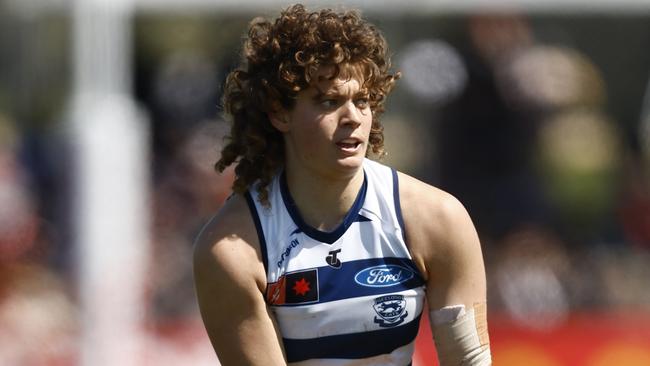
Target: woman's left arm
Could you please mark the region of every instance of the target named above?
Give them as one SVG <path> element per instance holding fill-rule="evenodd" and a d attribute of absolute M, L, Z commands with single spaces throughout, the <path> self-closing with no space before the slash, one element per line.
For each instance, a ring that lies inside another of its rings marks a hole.
<path fill-rule="evenodd" d="M 412 256 L 426 280 L 426 290 L 431 326 L 441 366 L 456 365 L 490 365 L 491 361 L 486 312 L 486 276 L 480 242 L 476 230 L 468 213 L 461 203 L 453 196 L 437 188 L 430 186 L 404 174 L 400 174 L 400 198 L 407 235 L 407 243 Z"/>

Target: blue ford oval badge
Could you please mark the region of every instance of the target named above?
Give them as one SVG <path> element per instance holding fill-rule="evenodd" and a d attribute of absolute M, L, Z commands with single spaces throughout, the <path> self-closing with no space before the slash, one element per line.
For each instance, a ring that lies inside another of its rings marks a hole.
<path fill-rule="evenodd" d="M 412 270 L 401 266 L 388 264 L 389 265 L 382 265 L 370 267 L 359 271 L 355 276 L 355 282 L 360 285 L 370 287 L 387 287 L 394 286 L 407 281 L 413 278 L 414 274 Z"/>

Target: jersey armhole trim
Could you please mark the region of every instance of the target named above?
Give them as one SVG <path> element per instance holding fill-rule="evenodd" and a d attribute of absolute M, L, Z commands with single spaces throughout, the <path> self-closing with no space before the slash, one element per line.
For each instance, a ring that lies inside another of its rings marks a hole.
<path fill-rule="evenodd" d="M 266 273 L 268 273 L 268 258 L 267 247 L 265 239 L 263 230 L 261 224 L 256 206 L 251 195 L 248 190 L 245 194 L 246 201 L 254 221 L 258 237 L 262 259 L 263 265 Z"/>
<path fill-rule="evenodd" d="M 393 180 L 393 194 L 396 216 L 399 224 L 402 231 L 402 236 L 405 243 L 407 242 L 406 235 L 406 231 L 404 222 L 402 214 L 400 199 L 399 190 L 399 182 L 397 172 L 394 168 L 391 168 Z"/>

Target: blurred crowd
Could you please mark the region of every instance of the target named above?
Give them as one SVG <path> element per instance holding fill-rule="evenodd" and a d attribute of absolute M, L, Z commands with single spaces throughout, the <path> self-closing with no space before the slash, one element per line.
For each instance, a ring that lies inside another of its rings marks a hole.
<path fill-rule="evenodd" d="M 506 313 L 535 329 L 555 326 L 577 311 L 650 311 L 650 138 L 650 55 L 646 49 L 638 49 L 641 68 L 617 70 L 603 69 L 565 33 L 572 33 L 566 22 L 549 37 L 524 16 L 510 14 L 461 17 L 443 21 L 427 35 L 415 21 L 409 28 L 403 19 L 380 19 L 379 23 L 393 48 L 395 68 L 404 74 L 384 116 L 389 164 L 454 194 L 467 206 L 481 237 L 488 275 L 490 311 Z M 71 72 L 65 70 L 70 46 L 64 19 L 16 19 L 0 16 L 23 33 L 18 41 L 0 34 L 0 297 L 0 365 L 68 365 L 75 361 L 80 327 L 73 216 L 75 193 L 70 147 L 65 137 L 65 97 Z M 150 211 L 152 216 L 147 325 L 158 356 L 153 365 L 208 364 L 212 358 L 195 341 L 202 336 L 193 290 L 191 266 L 192 242 L 202 225 L 227 198 L 234 173 L 216 174 L 212 168 L 229 127 L 220 115 L 219 98 L 224 77 L 237 59 L 238 46 L 248 15 L 215 21 L 204 17 L 140 17 L 135 22 L 135 96 L 148 112 L 152 130 Z M 625 114 L 619 113 L 607 81 L 627 72 L 640 81 L 641 88 L 630 85 Z M 633 36 L 649 41 L 650 29 Z M 34 53 L 52 64 L 36 64 Z M 603 49 L 600 57 L 621 57 Z M 64 47 L 48 47 L 48 40 Z"/>

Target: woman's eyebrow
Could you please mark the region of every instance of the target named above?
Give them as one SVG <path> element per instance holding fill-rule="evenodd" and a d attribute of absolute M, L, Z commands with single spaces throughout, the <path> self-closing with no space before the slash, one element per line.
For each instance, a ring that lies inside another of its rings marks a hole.
<path fill-rule="evenodd" d="M 324 91 L 319 88 L 315 86 L 314 88 L 315 88 L 317 92 L 313 99 L 320 99 L 324 97 L 336 97 L 340 96 L 340 94 L 338 90 L 334 89 L 329 89 L 325 91 Z"/>
<path fill-rule="evenodd" d="M 364 88 L 357 91 L 354 95 L 354 97 L 367 97 L 369 95 L 369 91 L 368 90 Z"/>
<path fill-rule="evenodd" d="M 335 88 L 330 88 L 324 91 L 317 86 L 313 86 L 316 91 L 316 95 L 312 98 L 316 100 L 324 98 L 340 97 L 343 93 L 339 89 Z M 353 94 L 353 98 L 366 97 L 369 93 L 367 88 L 362 88 Z"/>

